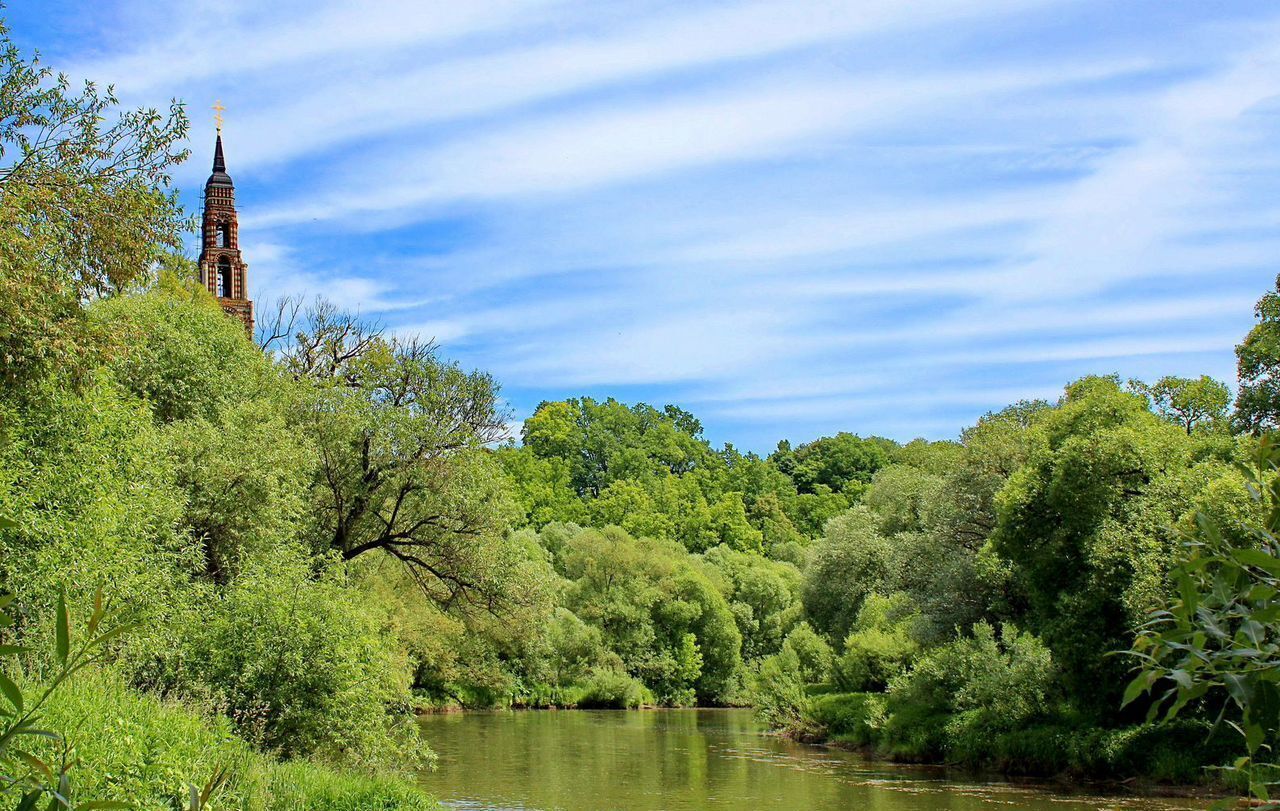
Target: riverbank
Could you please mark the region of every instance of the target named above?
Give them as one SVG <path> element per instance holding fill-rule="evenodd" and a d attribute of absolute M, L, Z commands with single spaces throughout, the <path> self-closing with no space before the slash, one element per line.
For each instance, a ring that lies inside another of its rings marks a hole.
<path fill-rule="evenodd" d="M 1220 785 L 1205 764 L 1227 763 L 1234 757 L 1234 739 L 1201 720 L 1181 720 L 1165 724 L 1135 724 L 1111 728 L 1098 728 L 1047 714 L 1039 720 L 1012 731 L 987 730 L 956 724 L 950 716 L 888 717 L 883 693 L 832 693 L 816 696 L 798 708 L 798 721 L 780 733 L 801 742 L 833 746 L 893 762 L 941 764 L 987 774 L 1065 781 L 1111 783 L 1140 780 L 1156 785 L 1197 786 Z"/>
<path fill-rule="evenodd" d="M 110 671 L 88 670 L 81 672 L 53 696 L 42 712 L 41 722 L 55 729 L 73 730 L 69 738 L 81 755 L 72 774 L 77 798 L 124 800 L 141 809 L 185 807 L 188 783 L 199 787 L 213 780 L 214 807 L 250 811 L 349 811 L 353 809 L 379 809 L 383 811 L 439 811 L 438 802 L 404 775 L 376 775 L 310 759 L 284 760 L 256 749 L 238 735 L 226 719 L 182 703 L 134 691 Z M 50 762 L 56 762 L 56 752 L 49 751 Z"/>

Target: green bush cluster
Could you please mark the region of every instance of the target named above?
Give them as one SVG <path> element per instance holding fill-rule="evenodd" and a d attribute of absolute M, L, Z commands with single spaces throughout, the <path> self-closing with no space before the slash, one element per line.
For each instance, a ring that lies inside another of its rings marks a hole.
<path fill-rule="evenodd" d="M 134 692 L 118 673 L 88 670 L 54 695 L 44 714 L 44 722 L 54 728 L 72 730 L 83 765 L 76 769 L 77 789 L 82 796 L 126 798 L 139 809 L 167 809 L 185 800 L 187 783 L 202 784 L 221 769 L 231 776 L 218 795 L 216 807 L 261 811 L 295 811 L 299 809 L 394 809 L 406 811 L 439 807 L 410 784 L 393 779 L 338 772 L 303 761 L 282 763 L 244 743 L 228 720 L 214 712 L 200 712 L 183 703 Z"/>

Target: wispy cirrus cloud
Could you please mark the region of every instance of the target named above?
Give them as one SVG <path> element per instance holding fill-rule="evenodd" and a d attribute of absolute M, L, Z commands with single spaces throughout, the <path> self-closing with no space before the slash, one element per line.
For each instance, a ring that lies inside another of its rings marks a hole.
<path fill-rule="evenodd" d="M 454 357 L 497 373 L 518 416 L 542 399 L 587 393 L 681 402 L 702 414 L 713 437 L 765 451 L 777 440 L 845 429 L 908 438 L 951 435 L 981 412 L 1021 397 L 1055 396 L 1065 381 L 1083 373 L 1232 375 L 1232 344 L 1250 326 L 1250 304 L 1272 280 L 1280 257 L 1280 10 L 1265 2 L 1053 2 L 761 0 L 592 4 L 562 0 L 481 0 L 471 3 L 329 0 L 264 5 L 241 0 L 172 5 L 155 0 L 56 0 L 62 17 L 11 9 L 16 34 L 52 31 L 73 75 L 115 82 L 131 104 L 187 98 L 199 130 L 208 126 L 207 103 L 226 101 L 228 156 L 240 196 L 244 243 L 256 296 L 323 294 L 385 321 L 392 330 L 437 338 Z M 208 146 L 196 138 L 197 159 L 178 175 L 195 206 Z"/>

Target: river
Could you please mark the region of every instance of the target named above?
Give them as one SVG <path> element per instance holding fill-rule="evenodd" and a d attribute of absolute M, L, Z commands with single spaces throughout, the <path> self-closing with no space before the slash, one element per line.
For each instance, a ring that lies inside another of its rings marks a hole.
<path fill-rule="evenodd" d="M 672 710 L 668 711 L 539 711 L 447 714 L 422 718 L 423 731 L 439 758 L 438 768 L 421 780 L 448 808 L 496 811 L 779 811 L 820 811 L 854 809 L 877 811 L 1022 811 L 1033 809 L 1149 809 L 1161 811 L 1207 807 L 1207 801 L 1072 793 L 1012 783 L 958 779 L 937 769 L 871 762 L 853 753 L 796 744 L 764 735 L 747 710 Z"/>

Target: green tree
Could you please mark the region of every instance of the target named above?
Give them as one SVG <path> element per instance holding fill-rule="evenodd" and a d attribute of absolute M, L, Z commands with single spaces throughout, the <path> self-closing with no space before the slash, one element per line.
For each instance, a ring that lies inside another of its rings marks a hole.
<path fill-rule="evenodd" d="M 93 334 L 83 316 L 82 302 L 124 290 L 141 278 L 177 244 L 182 220 L 175 193 L 170 188 L 169 169 L 188 155 L 180 146 L 188 128 L 182 107 L 174 103 L 165 115 L 151 108 L 120 112 L 113 91 L 88 83 L 75 92 L 67 78 L 32 60 L 25 59 L 0 21 L 0 308 L 6 315 L 0 323 L 0 386 L 11 388 L 54 371 L 85 371 L 103 336 Z"/>
<path fill-rule="evenodd" d="M 894 677 L 905 671 L 920 650 L 912 631 L 919 617 L 911 597 L 901 591 L 887 596 L 869 594 L 864 602 L 851 631 L 844 641 L 843 653 L 835 663 L 835 681 L 844 691 L 884 691 Z"/>
<path fill-rule="evenodd" d="M 1239 390 L 1236 402 L 1235 419 L 1243 429 L 1254 432 L 1270 430 L 1280 427 L 1280 276 L 1278 276 L 1275 290 L 1269 291 L 1260 298 L 1255 307 L 1255 316 L 1258 322 L 1237 348 Z"/>
<path fill-rule="evenodd" d="M 723 595 L 694 565 L 692 558 L 676 543 L 644 538 L 636 539 L 615 526 L 599 530 L 581 530 L 566 541 L 560 557 L 564 576 L 572 582 L 564 604 L 585 622 L 600 628 L 607 646 L 620 657 L 627 672 L 643 681 L 665 703 L 719 702 L 731 697 L 740 665 L 741 638 L 732 613 Z"/>
<path fill-rule="evenodd" d="M 209 699 L 227 713 L 244 737 L 287 756 L 320 755 L 334 761 L 402 768 L 430 755 L 414 737 L 409 715 L 409 676 L 406 659 L 385 629 L 384 618 L 359 590 L 349 587 L 341 568 L 327 568 L 314 577 L 312 561 L 298 550 L 292 555 L 279 554 L 254 562 L 226 588 L 205 587 L 176 625 L 179 630 L 153 679 L 160 688 Z"/>
<path fill-rule="evenodd" d="M 800 622 L 787 634 L 782 646 L 782 651 L 787 657 L 794 655 L 798 666 L 799 677 L 806 683 L 821 683 L 826 681 L 831 674 L 834 661 L 832 649 L 825 640 L 806 622 Z"/>
<path fill-rule="evenodd" d="M 310 314 L 308 325 L 281 354 L 284 367 L 306 385 L 300 420 L 321 461 L 315 484 L 315 540 L 319 550 L 332 549 L 347 561 L 369 553 L 384 553 L 403 563 L 427 595 L 444 607 L 497 609 L 521 596 L 510 575 L 519 569 L 522 552 L 503 540 L 512 511 L 503 486 L 504 478 L 486 445 L 502 438 L 506 429 L 493 379 L 439 359 L 433 344 L 390 338 L 323 303 Z"/>
<path fill-rule="evenodd" d="M 881 469 L 873 476 L 871 485 L 861 501 L 880 518 L 880 530 L 888 536 L 901 532 L 913 532 L 922 530 L 930 521 L 927 514 L 938 500 L 945 481 L 943 477 L 914 466 L 903 464 L 895 464 Z"/>
<path fill-rule="evenodd" d="M 858 506 L 828 522 L 825 535 L 813 545 L 809 564 L 804 573 L 802 596 L 806 616 L 815 628 L 832 640 L 843 641 L 852 627 L 866 597 L 873 592 L 888 592 L 896 590 L 901 568 L 894 543 L 879 532 L 877 519 L 866 507 Z"/>
<path fill-rule="evenodd" d="M 722 544 L 709 550 L 702 557 L 724 581 L 720 590 L 727 598 L 742 638 L 742 655 L 747 661 L 777 652 L 785 636 L 799 619 L 801 608 L 799 601 L 801 574 L 793 564 L 769 560 L 757 554 L 740 552 Z"/>
<path fill-rule="evenodd" d="M 1264 756 L 1276 743 L 1280 722 L 1280 557 L 1280 449 L 1273 433 L 1261 437 L 1249 466 L 1245 467 L 1247 488 L 1254 509 L 1249 519 L 1225 526 L 1203 512 L 1196 513 L 1194 525 L 1186 531 L 1180 556 L 1170 575 L 1177 589 L 1167 605 L 1153 611 L 1134 641 L 1131 654 L 1140 661 L 1139 672 L 1123 695 L 1126 705 L 1145 694 L 1153 695 L 1149 716 L 1172 720 L 1190 704 L 1203 704 L 1240 733 L 1245 754 L 1231 767 L 1244 775 L 1251 795 L 1271 808 L 1270 789 L 1278 783 L 1274 755 Z"/>
<path fill-rule="evenodd" d="M 1190 466 L 1191 443 L 1183 431 L 1151 414 L 1142 397 L 1123 391 L 1114 378 L 1086 378 L 1069 386 L 1061 405 L 1038 422 L 1039 449 L 1033 451 L 1028 464 L 1011 478 L 999 494 L 999 524 L 993 538 L 996 551 L 1013 563 L 1016 578 L 1028 597 L 1030 626 L 1049 645 L 1063 673 L 1069 693 L 1083 709 L 1102 717 L 1115 711 L 1124 665 L 1106 652 L 1126 647 L 1134 626 L 1160 596 L 1160 584 L 1172 560 L 1172 524 L 1193 503 L 1194 483 L 1181 476 Z"/>
<path fill-rule="evenodd" d="M 670 405 L 664 412 L 642 403 L 629 407 L 611 398 L 601 403 L 586 397 L 542 403 L 525 422 L 522 435 L 524 445 L 540 458 L 559 458 L 571 463 L 571 482 L 579 495 L 597 496 L 614 481 L 686 473 L 700 466 L 715 463 L 714 453 L 701 437 L 701 426 L 689 413 Z"/>
<path fill-rule="evenodd" d="M 896 447 L 891 441 L 875 438 L 864 439 L 853 434 L 842 432 L 833 437 L 825 437 L 799 446 L 792 450 L 788 444 L 785 450 L 780 446 L 773 458 L 791 476 L 802 493 L 817 493 L 819 485 L 829 488 L 831 492 L 858 494 L 870 481 L 875 472 L 889 463 L 890 449 Z"/>
<path fill-rule="evenodd" d="M 1160 415 L 1184 428 L 1190 436 L 1196 428 L 1212 426 L 1225 419 L 1231 400 L 1231 393 L 1226 385 L 1207 376 L 1192 379 L 1172 376 L 1165 376 L 1151 385 L 1135 380 L 1129 384 L 1132 389 L 1145 396 Z"/>

